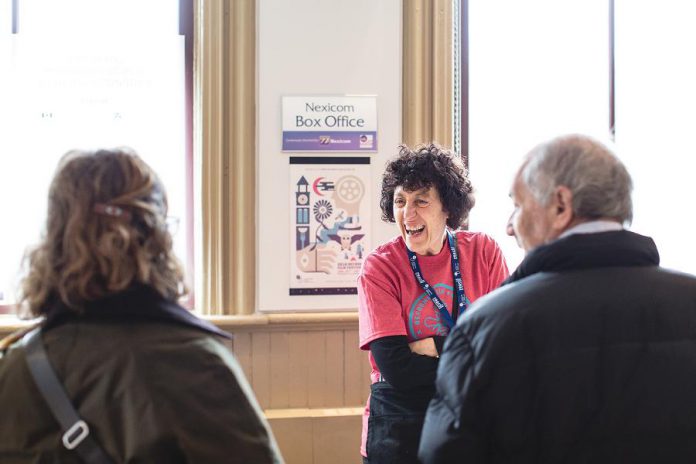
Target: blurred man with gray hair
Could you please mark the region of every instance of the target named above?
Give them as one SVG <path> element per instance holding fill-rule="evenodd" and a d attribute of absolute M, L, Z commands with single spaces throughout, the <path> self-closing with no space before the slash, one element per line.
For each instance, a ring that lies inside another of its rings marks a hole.
<path fill-rule="evenodd" d="M 424 463 L 619 463 L 696 462 L 696 277 L 659 268 L 659 254 L 652 239 L 623 229 L 632 219 L 631 178 L 623 164 L 608 148 L 589 137 L 574 135 L 557 138 L 535 147 L 525 159 L 514 180 L 511 193 L 515 207 L 507 228 L 526 252 L 526 258 L 501 288 L 475 302 L 449 335 L 437 370 L 437 394 L 428 407 L 419 454 Z"/>

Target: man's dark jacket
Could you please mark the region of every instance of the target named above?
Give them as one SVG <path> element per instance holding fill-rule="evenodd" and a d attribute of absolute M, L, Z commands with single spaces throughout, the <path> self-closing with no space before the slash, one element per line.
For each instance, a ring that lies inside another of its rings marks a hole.
<path fill-rule="evenodd" d="M 554 241 L 531 252 L 503 287 L 481 299 L 460 320 L 446 341 L 436 380 L 437 393 L 428 410 L 418 455 L 426 463 L 696 463 L 696 277 L 659 268 L 659 255 L 652 240 L 625 230 L 590 234 L 576 234 Z"/>

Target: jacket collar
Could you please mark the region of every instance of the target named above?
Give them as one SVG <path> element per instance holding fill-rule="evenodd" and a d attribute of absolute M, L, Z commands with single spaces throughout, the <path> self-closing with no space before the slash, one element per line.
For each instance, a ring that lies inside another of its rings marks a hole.
<path fill-rule="evenodd" d="M 48 311 L 43 326 L 43 330 L 48 330 L 59 325 L 80 320 L 87 321 L 123 322 L 130 323 L 153 322 L 162 322 L 183 325 L 229 339 L 233 337 L 207 321 L 199 318 L 175 302 L 165 299 L 156 291 L 148 286 L 137 285 L 126 290 L 88 303 L 82 312 L 78 313 L 61 303 L 53 304 Z"/>
<path fill-rule="evenodd" d="M 586 234 L 573 234 L 538 247 L 531 251 L 509 278 L 504 281 L 503 285 L 511 283 L 540 272 L 557 272 L 608 267 L 659 266 L 659 254 L 653 239 L 625 230 Z"/>
<path fill-rule="evenodd" d="M 619 222 L 608 220 L 593 220 L 580 223 L 564 231 L 558 238 L 563 238 L 575 234 L 583 233 L 584 234 L 623 230 L 623 226 Z"/>

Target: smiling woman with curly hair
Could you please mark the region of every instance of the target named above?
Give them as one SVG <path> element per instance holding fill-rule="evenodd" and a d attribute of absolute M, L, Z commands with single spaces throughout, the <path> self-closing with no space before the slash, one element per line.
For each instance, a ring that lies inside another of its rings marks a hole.
<path fill-rule="evenodd" d="M 89 434 L 114 462 L 204 462 L 275 463 L 282 462 L 276 443 L 237 361 L 220 340 L 230 336 L 176 304 L 184 290 L 182 270 L 172 251 L 172 238 L 166 224 L 167 202 L 164 187 L 152 169 L 130 149 L 69 152 L 62 158 L 50 188 L 46 229 L 41 243 L 28 257 L 28 273 L 23 284 L 22 303 L 31 316 L 43 316 L 40 325 L 18 342 L 18 336 L 0 342 L 0 462 L 77 462 L 89 452 L 82 445 L 70 449 L 74 435 L 62 429 L 40 393 L 27 363 L 36 358 L 36 346 L 44 346 L 48 359 Z"/>
<path fill-rule="evenodd" d="M 383 220 L 397 224 L 400 235 L 373 251 L 365 260 L 358 280 L 360 348 L 368 351 L 371 368 L 371 395 L 365 411 L 361 452 L 365 463 L 376 464 L 396 461 L 402 464 L 417 463 L 417 450 L 426 408 L 434 393 L 434 380 L 445 337 L 457 318 L 474 300 L 496 288 L 509 274 L 499 246 L 486 234 L 457 230 L 467 221 L 469 212 L 474 205 L 473 189 L 461 157 L 435 144 L 410 147 L 400 146 L 397 156 L 388 162 L 383 176 L 380 202 Z"/>
<path fill-rule="evenodd" d="M 457 229 L 468 220 L 468 215 L 475 203 L 471 181 L 460 157 L 434 144 L 422 145 L 413 150 L 403 145 L 399 147 L 399 156 L 387 165 L 382 181 L 382 187 L 380 204 L 382 211 L 382 219 L 388 222 L 396 222 L 393 205 L 395 190 L 399 187 L 408 191 L 417 191 L 424 188 L 434 187 L 439 194 L 443 209 L 447 211 L 447 226 L 452 229 Z"/>

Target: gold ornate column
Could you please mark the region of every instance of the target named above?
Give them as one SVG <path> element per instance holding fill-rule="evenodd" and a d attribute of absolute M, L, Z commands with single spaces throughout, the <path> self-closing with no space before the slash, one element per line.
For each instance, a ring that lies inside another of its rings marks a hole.
<path fill-rule="evenodd" d="M 452 86 L 452 42 L 453 0 L 405 0 L 403 11 L 403 140 L 409 145 L 434 141 L 449 147 L 453 145 L 452 108 L 453 91 Z"/>
<path fill-rule="evenodd" d="M 255 0 L 199 0 L 196 5 L 195 85 L 194 144 L 199 172 L 198 181 L 201 227 L 199 271 L 200 281 L 197 286 L 197 307 L 205 314 L 252 314 L 255 310 L 255 235 L 256 231 L 255 196 L 256 119 Z"/>

